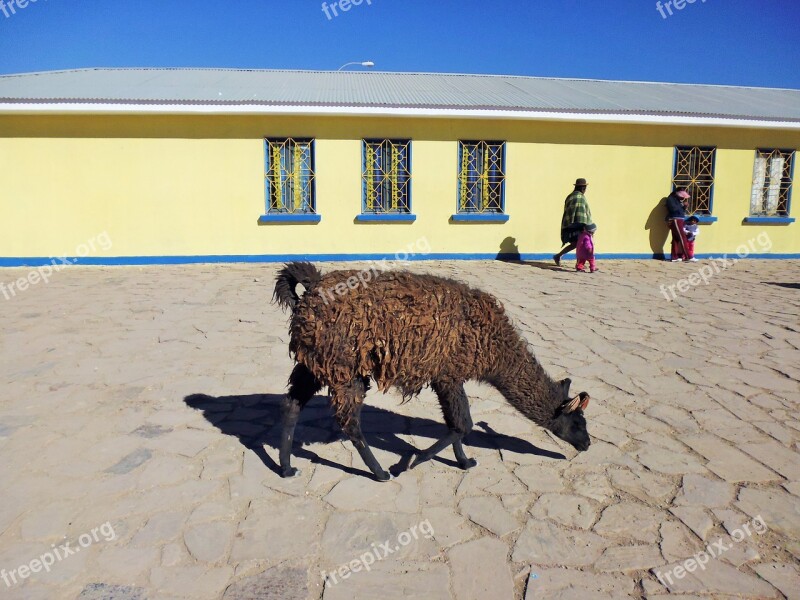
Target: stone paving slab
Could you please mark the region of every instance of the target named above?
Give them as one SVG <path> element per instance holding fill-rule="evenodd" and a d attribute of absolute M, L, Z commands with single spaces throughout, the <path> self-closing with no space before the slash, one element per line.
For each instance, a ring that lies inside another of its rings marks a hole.
<path fill-rule="evenodd" d="M 449 452 L 382 485 L 371 480 L 357 453 L 337 428 L 321 394 L 308 405 L 297 429 L 294 463 L 301 476 L 285 481 L 276 475 L 280 404 L 290 370 L 286 316 L 270 300 L 277 265 L 200 265 L 153 267 L 71 267 L 0 305 L 0 476 L 0 597 L 14 599 L 228 599 L 351 600 L 413 597 L 443 600 L 561 598 L 797 598 L 800 581 L 800 261 L 746 260 L 669 301 L 662 291 L 702 266 L 651 261 L 603 261 L 601 273 L 583 274 L 545 263 L 459 262 L 437 261 L 410 264 L 412 270 L 457 278 L 496 294 L 553 378 L 572 377 L 574 389 L 587 390 L 593 398 L 586 414 L 594 445 L 582 455 L 518 415 L 493 388 L 471 382 L 466 386 L 476 426 L 465 445 L 481 465 L 465 473 L 457 469 Z M 431 390 L 404 405 L 396 392 L 384 395 L 372 390 L 363 413 L 364 430 L 383 466 L 401 468 L 410 448 L 428 445 L 445 430 Z M 0 282 L 26 275 L 27 269 L 3 269 Z M 367 263 L 325 264 L 321 268 L 368 267 Z"/>

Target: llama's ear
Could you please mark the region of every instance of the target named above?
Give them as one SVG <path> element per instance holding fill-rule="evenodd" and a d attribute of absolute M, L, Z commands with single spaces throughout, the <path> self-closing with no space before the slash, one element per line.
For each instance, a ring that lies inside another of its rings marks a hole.
<path fill-rule="evenodd" d="M 581 402 L 581 396 L 577 396 L 572 399 L 567 401 L 563 406 L 562 413 L 567 414 L 574 412 L 580 408 Z"/>
<path fill-rule="evenodd" d="M 589 403 L 590 398 L 589 394 L 585 392 L 581 392 L 578 397 L 580 398 L 580 402 L 579 409 L 583 412 L 587 407 Z"/>
<path fill-rule="evenodd" d="M 569 390 L 571 383 L 571 379 L 567 378 L 564 378 L 560 383 L 562 387 L 563 392 L 563 396 L 564 398 L 568 398 L 569 394 Z"/>

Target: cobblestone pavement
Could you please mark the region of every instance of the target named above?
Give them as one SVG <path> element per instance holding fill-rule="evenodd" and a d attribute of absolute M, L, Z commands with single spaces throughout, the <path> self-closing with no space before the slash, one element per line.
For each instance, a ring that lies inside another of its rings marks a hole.
<path fill-rule="evenodd" d="M 302 476 L 286 481 L 275 475 L 278 408 L 292 364 L 287 352 L 287 318 L 270 300 L 277 265 L 203 265 L 160 267 L 70 267 L 0 303 L 2 395 L 0 399 L 0 569 L 0 597 L 12 599 L 355 599 L 654 598 L 669 594 L 682 598 L 800 598 L 800 419 L 800 261 L 739 261 L 669 301 L 661 287 L 688 277 L 702 266 L 644 261 L 603 261 L 597 274 L 583 274 L 541 263 L 459 262 L 412 263 L 411 269 L 456 277 L 498 295 L 552 376 L 573 378 L 573 390 L 588 390 L 594 399 L 586 412 L 594 445 L 580 455 L 516 413 L 493 388 L 468 384 L 476 428 L 466 444 L 481 465 L 465 474 L 456 468 L 450 451 L 385 484 L 372 481 L 350 443 L 340 435 L 321 396 L 302 413 L 295 460 Z M 371 391 L 363 425 L 383 466 L 399 464 L 412 446 L 425 447 L 444 429 L 437 403 L 428 389 L 410 403 Z M 0 280 L 7 283 L 29 272 L 25 269 L 5 269 Z"/>

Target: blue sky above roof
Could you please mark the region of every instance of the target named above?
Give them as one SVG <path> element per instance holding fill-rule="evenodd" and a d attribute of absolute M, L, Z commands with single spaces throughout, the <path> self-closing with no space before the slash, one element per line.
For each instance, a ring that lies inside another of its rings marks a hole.
<path fill-rule="evenodd" d="M 677 5 L 647 0 L 494 0 L 490 2 L 442 0 L 364 0 L 345 11 L 341 2 L 259 0 L 170 2 L 150 0 L 94 3 L 78 0 L 30 0 L 24 8 L 5 0 L 0 12 L 0 74 L 88 67 L 209 67 L 334 70 L 348 61 L 372 60 L 381 71 L 448 72 L 721 84 L 800 88 L 800 3 L 792 0 L 700 0 Z"/>

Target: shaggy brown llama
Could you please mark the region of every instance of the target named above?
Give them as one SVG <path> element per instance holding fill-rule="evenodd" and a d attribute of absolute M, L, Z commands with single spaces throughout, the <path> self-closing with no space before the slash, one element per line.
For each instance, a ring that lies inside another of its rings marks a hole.
<path fill-rule="evenodd" d="M 292 309 L 289 348 L 297 363 L 289 379 L 289 389 L 283 408 L 283 429 L 280 452 L 280 464 L 284 478 L 299 473 L 290 463 L 294 431 L 302 407 L 325 385 L 337 420 L 379 482 L 391 479 L 372 454 L 360 427 L 360 412 L 371 377 L 383 392 L 394 386 L 408 399 L 429 384 L 437 395 L 449 433 L 415 457 L 411 469 L 452 444 L 459 467 L 467 469 L 478 464 L 463 453 L 462 438 L 470 432 L 473 425 L 463 384 L 472 379 L 492 384 L 522 414 L 583 452 L 591 445 L 583 412 L 590 398 L 584 391 L 571 400 L 568 395 L 571 380 L 554 381 L 548 376 L 508 318 L 500 302 L 494 296 L 450 279 L 401 271 L 370 271 L 338 270 L 323 274 L 311 263 L 292 262 L 279 271 L 273 296 L 282 307 Z M 301 298 L 295 290 L 299 283 L 306 289 Z"/>

